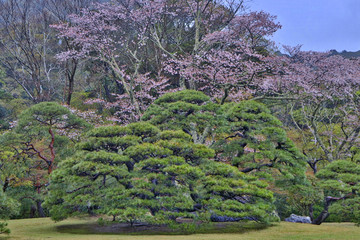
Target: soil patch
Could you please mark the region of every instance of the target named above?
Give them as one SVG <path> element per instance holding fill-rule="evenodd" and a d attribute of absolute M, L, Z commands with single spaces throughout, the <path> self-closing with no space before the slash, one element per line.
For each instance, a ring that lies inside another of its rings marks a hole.
<path fill-rule="evenodd" d="M 174 229 L 164 225 L 135 224 L 132 226 L 126 223 L 111 223 L 103 225 L 100 225 L 96 223 L 82 224 L 66 225 L 62 225 L 57 227 L 57 231 L 62 233 L 83 234 L 107 234 L 140 235 L 185 235 L 199 233 L 240 233 L 249 231 L 254 230 L 265 229 L 267 225 L 255 223 L 254 222 L 248 223 L 230 223 L 225 223 L 200 224 L 194 225 L 180 225 Z"/>

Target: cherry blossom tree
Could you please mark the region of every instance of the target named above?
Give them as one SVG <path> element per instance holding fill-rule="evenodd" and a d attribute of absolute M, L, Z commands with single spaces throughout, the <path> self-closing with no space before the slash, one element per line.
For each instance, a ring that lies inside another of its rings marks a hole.
<path fill-rule="evenodd" d="M 360 131 L 359 119 L 360 115 L 359 88 L 360 90 L 359 63 L 359 59 L 346 59 L 340 56 L 331 56 L 327 53 L 313 52 L 302 52 L 298 46 L 294 48 L 286 47 L 288 51 L 289 55 L 285 57 L 281 57 L 278 66 L 280 66 L 274 76 L 268 76 L 263 83 L 262 87 L 267 93 L 257 99 L 263 99 L 272 96 L 267 99 L 288 99 L 288 108 L 292 126 L 298 131 L 299 137 L 303 143 L 303 152 L 309 156 L 309 164 L 316 174 L 316 164 L 322 159 L 330 162 L 348 157 L 350 153 L 350 149 L 357 143 Z"/>
<path fill-rule="evenodd" d="M 109 117 L 108 120 L 116 122 L 124 123 L 128 123 L 138 121 L 144 112 L 157 97 L 162 94 L 171 90 L 166 89 L 169 87 L 168 78 L 159 77 L 157 81 L 150 77 L 148 72 L 147 74 L 139 74 L 136 78 L 132 79 L 132 85 L 134 89 L 133 95 L 125 94 L 113 94 L 116 100 L 111 102 L 99 98 L 86 101 L 87 104 L 91 104 L 98 103 L 103 105 L 107 108 L 116 110 L 112 117 Z M 125 79 L 130 80 L 131 76 L 124 73 Z M 134 105 L 131 96 L 132 96 L 134 101 L 136 101 L 138 105 Z"/>
<path fill-rule="evenodd" d="M 60 1 L 52 0 L 41 0 L 46 10 L 51 16 L 54 22 L 68 22 L 70 25 L 71 23 L 69 16 L 73 14 L 79 14 L 82 9 L 99 0 L 79 0 L 75 1 L 71 0 L 64 0 Z M 65 78 L 66 91 L 66 95 L 64 97 L 66 104 L 70 106 L 72 95 L 74 91 L 76 74 L 81 66 L 81 62 L 75 58 L 71 58 L 60 63 L 60 68 L 59 75 Z M 67 37 L 60 40 L 61 46 L 58 47 L 60 51 L 64 51 L 72 49 L 74 47 Z"/>
<path fill-rule="evenodd" d="M 243 7 L 243 1 L 196 1 L 192 0 L 172 1 L 158 0 L 152 1 L 114 1 L 107 3 L 98 3 L 87 9 L 83 9 L 81 13 L 71 17 L 72 24 L 65 23 L 53 26 L 59 31 L 59 36 L 69 39 L 74 48 L 57 55 L 62 60 L 89 58 L 95 59 L 105 64 L 109 68 L 124 90 L 124 96 L 117 97 L 122 103 L 120 114 L 127 112 L 131 117 L 131 121 L 137 121 L 148 104 L 143 104 L 162 93 L 167 81 L 164 77 L 163 70 L 169 59 L 176 60 L 182 58 L 183 53 L 194 54 L 198 52 L 202 44 L 203 39 L 206 34 L 216 31 L 223 30 Z M 186 79 L 180 77 L 175 85 L 186 87 Z M 193 79 L 187 79 L 188 87 L 195 88 Z M 153 85 L 156 81 L 155 86 L 162 86 L 159 90 Z"/>
<path fill-rule="evenodd" d="M 49 26 L 63 20 L 70 23 L 69 15 L 79 13 L 81 8 L 88 6 L 92 2 L 96 2 L 101 0 L 76 0 L 78 1 L 66 0 L 59 1 L 51 0 L 5 0 L 0 2 L 0 67 L 4 69 L 6 73 L 7 81 L 10 85 L 14 85 L 17 89 L 12 91 L 16 93 L 20 92 L 35 103 L 62 98 L 70 105 L 71 95 L 74 89 L 75 76 L 80 64 L 78 60 L 73 58 L 63 62 L 56 61 L 55 55 L 73 47 L 66 37 L 58 40 L 56 36 L 56 31 Z"/>
<path fill-rule="evenodd" d="M 359 67 L 359 59 L 347 59 L 337 55 L 330 55 L 330 53 L 326 52 L 301 51 L 301 45 L 293 47 L 284 46 L 287 55 L 278 57 L 274 57 L 271 59 L 277 67 L 272 69 L 272 75 L 268 75 L 268 78 L 264 82 L 262 88 L 270 94 L 278 96 L 293 95 L 297 100 L 301 99 L 314 101 L 318 103 L 326 99 L 338 98 L 343 99 L 353 96 L 359 89 L 359 85 L 360 78 L 358 77 Z"/>
<path fill-rule="evenodd" d="M 160 1 L 125 1 L 119 4 L 111 3 L 100 3 L 93 5 L 93 9 L 84 9 L 80 15 L 73 15 L 71 19 L 74 25 L 64 24 L 53 26 L 60 31 L 60 36 L 71 39 L 71 43 L 77 48 L 61 53 L 58 58 L 65 60 L 70 59 L 79 59 L 87 57 L 98 60 L 107 64 L 121 83 L 124 90 L 131 104 L 131 108 L 134 110 L 136 117 L 141 114 L 140 100 L 136 98 L 136 89 L 139 78 L 144 77 L 145 72 L 141 73 L 141 66 L 145 56 L 140 49 L 145 46 L 149 38 L 149 28 L 159 17 L 159 13 L 163 11 L 164 6 L 164 2 Z"/>
<path fill-rule="evenodd" d="M 223 104 L 226 100 L 239 100 L 248 98 L 255 93 L 263 78 L 270 67 L 267 59 L 272 42 L 266 38 L 276 32 L 282 26 L 275 22 L 276 17 L 263 12 L 252 12 L 239 16 L 235 16 L 225 28 L 210 33 L 204 36 L 196 54 L 186 54 L 179 60 L 175 60 L 165 69 L 174 74 L 178 74 L 183 78 L 196 83 L 196 87 L 218 100 Z"/>
<path fill-rule="evenodd" d="M 322 194 L 327 195 L 324 199 L 324 209 L 315 219 L 313 215 L 314 202 L 308 202 L 309 214 L 314 224 L 320 224 L 333 212 L 339 207 L 339 200 L 346 200 L 346 205 L 357 201 L 347 200 L 348 196 L 344 197 L 345 192 L 341 189 L 322 184 L 322 178 L 334 179 L 337 171 L 343 173 L 349 170 L 339 169 L 344 166 L 350 166 L 356 157 L 356 151 L 359 147 L 360 125 L 359 126 L 360 113 L 359 88 L 360 90 L 359 59 L 346 59 L 340 56 L 333 56 L 328 53 L 320 52 L 309 52 L 301 51 L 301 46 L 295 47 L 285 47 L 287 55 L 273 58 L 273 63 L 277 66 L 264 80 L 261 86 L 263 93 L 255 98 L 259 100 L 281 100 L 286 110 L 282 112 L 282 119 L 288 118 L 287 124 L 291 137 L 304 154 L 308 164 L 316 177 L 311 187 L 320 190 Z M 343 181 L 340 176 L 337 181 Z M 338 165 L 338 169 L 331 167 Z M 329 207 L 333 204 L 338 207 Z M 347 205 L 350 207 L 355 205 Z"/>

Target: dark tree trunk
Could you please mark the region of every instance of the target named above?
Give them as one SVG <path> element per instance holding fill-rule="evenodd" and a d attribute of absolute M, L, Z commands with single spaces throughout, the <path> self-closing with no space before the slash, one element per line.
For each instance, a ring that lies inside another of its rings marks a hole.
<path fill-rule="evenodd" d="M 325 198 L 324 208 L 323 210 L 318 217 L 314 220 L 312 220 L 312 224 L 319 225 L 327 219 L 327 217 L 331 214 L 328 211 L 329 207 L 332 203 L 333 202 L 347 198 L 345 197 L 347 196 L 338 198 L 336 197 L 331 197 L 329 196 Z"/>
<path fill-rule="evenodd" d="M 318 173 L 317 172 L 317 164 L 320 160 L 318 159 L 314 159 L 316 160 L 308 160 L 307 162 L 313 171 L 314 174 Z"/>
<path fill-rule="evenodd" d="M 328 211 L 329 210 L 325 210 L 325 208 L 316 219 L 312 221 L 312 224 L 319 225 L 326 220 L 329 215 L 330 215 Z"/>
<path fill-rule="evenodd" d="M 309 207 L 309 215 L 312 223 L 313 221 L 314 223 L 313 210 L 313 204 L 310 204 Z"/>
<path fill-rule="evenodd" d="M 51 141 L 49 145 L 49 149 L 50 149 L 51 156 L 50 160 L 47 161 L 48 165 L 48 174 L 51 174 L 53 169 L 53 165 L 55 160 L 56 154 L 55 156 L 55 151 L 54 147 L 55 139 L 54 133 L 51 128 L 48 131 L 51 136 Z"/>
<path fill-rule="evenodd" d="M 9 178 L 7 178 L 6 177 L 5 182 L 3 186 L 3 192 L 7 192 L 6 191 L 9 185 Z"/>
<path fill-rule="evenodd" d="M 194 192 L 194 188 L 192 184 L 189 185 L 190 195 L 191 197 L 194 202 L 197 203 L 199 198 L 199 195 L 198 194 Z"/>
<path fill-rule="evenodd" d="M 230 89 L 226 88 L 224 90 L 224 96 L 222 97 L 220 105 L 223 105 L 225 102 L 229 94 L 229 90 Z"/>
<path fill-rule="evenodd" d="M 107 101 L 112 102 L 114 101 L 113 97 L 109 88 L 109 82 L 106 76 L 104 80 L 103 87 L 105 92 L 105 96 Z"/>
<path fill-rule="evenodd" d="M 130 162 L 126 162 L 125 165 L 126 165 L 129 172 L 133 171 L 134 167 L 134 163 Z"/>
<path fill-rule="evenodd" d="M 71 103 L 71 101 L 72 95 L 74 87 L 74 78 L 72 77 L 68 79 L 69 83 L 68 91 L 67 94 L 67 98 L 66 103 L 69 107 Z"/>
<path fill-rule="evenodd" d="M 78 64 L 78 60 L 72 58 L 71 63 L 67 62 L 67 71 L 68 87 L 67 98 L 66 103 L 69 107 L 71 103 L 71 100 L 74 89 L 75 75 L 77 70 Z M 69 44 L 65 38 L 65 42 L 66 40 L 68 47 L 69 45 Z M 68 65 L 71 65 L 71 67 L 69 66 Z"/>
<path fill-rule="evenodd" d="M 29 218 L 30 216 L 30 218 L 34 218 L 36 214 L 37 209 L 35 205 L 31 205 L 30 212 Z"/>
<path fill-rule="evenodd" d="M 117 94 L 120 94 L 121 95 L 125 93 L 124 87 L 122 83 L 120 83 L 122 82 L 118 80 L 113 70 L 112 72 L 112 78 L 117 88 Z"/>
<path fill-rule="evenodd" d="M 46 217 L 46 215 L 42 207 L 42 202 L 41 200 L 37 200 L 36 202 L 37 206 L 37 209 L 38 217 Z"/>

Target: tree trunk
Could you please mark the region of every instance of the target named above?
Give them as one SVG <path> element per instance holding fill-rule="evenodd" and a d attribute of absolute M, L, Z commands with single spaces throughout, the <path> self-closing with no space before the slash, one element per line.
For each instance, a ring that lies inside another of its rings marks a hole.
<path fill-rule="evenodd" d="M 317 163 L 321 160 L 319 159 L 311 159 L 307 160 L 307 162 L 313 171 L 314 174 L 318 173 L 317 172 Z"/>
<path fill-rule="evenodd" d="M 42 202 L 41 200 L 37 200 L 36 202 L 37 206 L 37 209 L 38 217 L 46 217 L 45 213 L 42 207 Z"/>
<path fill-rule="evenodd" d="M 3 186 L 3 192 L 7 192 L 6 191 L 9 185 L 9 178 L 7 178 L 6 177 L 5 182 Z"/>
<path fill-rule="evenodd" d="M 329 215 L 330 215 L 328 211 L 329 210 L 325 210 L 325 208 L 316 219 L 312 221 L 312 224 L 319 225 L 326 220 Z"/>
<path fill-rule="evenodd" d="M 180 77 L 179 80 L 179 85 L 181 89 L 187 89 L 186 86 L 185 79 L 182 77 Z"/>
<path fill-rule="evenodd" d="M 309 215 L 312 223 L 313 221 L 314 223 L 313 210 L 313 204 L 310 204 L 309 207 Z"/>
<path fill-rule="evenodd" d="M 53 164 L 55 160 L 56 155 L 55 154 L 54 144 L 55 140 L 54 134 L 51 128 L 50 127 L 48 131 L 51 136 L 51 141 L 49 145 L 50 152 L 51 154 L 51 158 L 49 162 L 49 160 L 47 161 L 48 165 L 48 174 L 52 174 L 51 173 L 53 169 Z"/>
<path fill-rule="evenodd" d="M 113 102 L 114 100 L 108 85 L 109 85 L 107 77 L 105 77 L 104 81 L 103 86 L 105 93 L 106 100 L 109 102 Z"/>
<path fill-rule="evenodd" d="M 226 88 L 224 90 L 224 96 L 222 97 L 220 105 L 224 105 L 225 102 L 229 94 L 229 90 L 230 89 Z"/>
<path fill-rule="evenodd" d="M 71 76 L 69 78 L 68 76 L 69 86 L 68 88 L 67 97 L 66 103 L 69 107 L 71 103 L 71 101 L 72 95 L 74 87 L 74 78 L 75 77 Z"/>
<path fill-rule="evenodd" d="M 32 218 L 34 218 L 36 214 L 36 211 L 37 209 L 35 205 L 31 205 L 29 217 Z"/>
<path fill-rule="evenodd" d="M 325 198 L 324 208 L 323 210 L 318 217 L 314 220 L 312 220 L 312 224 L 319 225 L 327 219 L 327 217 L 331 214 L 328 211 L 328 209 L 332 202 L 338 201 L 339 200 L 347 198 L 345 197 L 347 196 L 338 198 L 336 197 L 331 197 L 329 196 Z"/>
<path fill-rule="evenodd" d="M 67 71 L 68 86 L 68 90 L 66 103 L 69 107 L 71 103 L 71 100 L 74 88 L 75 76 L 78 66 L 78 60 L 74 59 L 71 59 L 71 62 L 67 61 L 66 65 Z M 66 38 L 64 39 L 69 50 L 71 48 L 67 39 Z"/>
<path fill-rule="evenodd" d="M 131 83 L 128 83 L 122 74 L 122 71 L 115 59 L 116 58 L 112 57 L 111 60 L 104 58 L 104 61 L 107 62 L 112 69 L 115 74 L 115 75 L 121 82 L 125 91 L 128 95 L 130 99 L 131 104 L 134 106 L 137 117 L 141 115 L 141 111 L 139 103 L 135 96 L 133 86 L 132 87 Z M 134 121 L 136 120 L 134 119 L 133 119 Z"/>

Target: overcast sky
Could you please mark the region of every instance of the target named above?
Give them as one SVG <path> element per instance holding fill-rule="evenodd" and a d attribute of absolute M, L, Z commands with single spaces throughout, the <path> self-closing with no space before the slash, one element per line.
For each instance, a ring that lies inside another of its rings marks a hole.
<path fill-rule="evenodd" d="M 282 44 L 293 46 L 299 44 L 303 45 L 302 50 L 306 50 L 325 51 L 333 49 L 340 51 L 344 50 L 351 51 L 356 51 L 360 50 L 360 0 L 246 0 L 251 11 L 258 11 L 262 10 L 278 17 L 278 21 L 282 24 L 282 28 L 274 36 L 274 40 Z"/>

